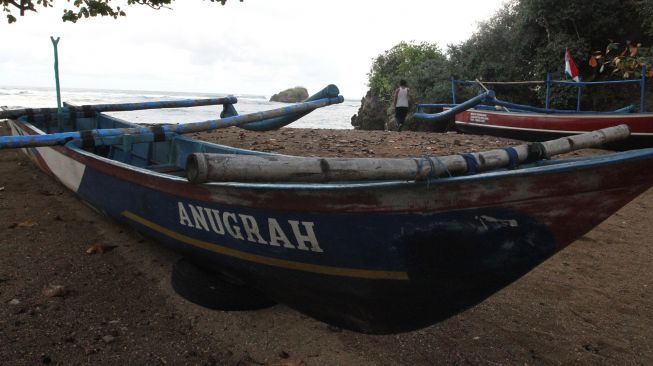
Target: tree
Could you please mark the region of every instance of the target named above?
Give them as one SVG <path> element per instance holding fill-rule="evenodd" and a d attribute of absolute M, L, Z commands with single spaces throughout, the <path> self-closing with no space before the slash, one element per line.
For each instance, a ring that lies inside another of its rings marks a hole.
<path fill-rule="evenodd" d="M 110 0 L 72 0 L 73 9 L 65 9 L 62 18 L 64 22 L 69 21 L 74 23 L 78 20 L 84 18 L 100 16 L 109 16 L 114 18 L 127 15 L 120 6 L 113 6 Z M 37 7 L 46 8 L 53 6 L 54 0 L 0 0 L 1 9 L 6 15 L 8 23 L 13 23 L 17 21 L 16 17 L 12 13 L 12 11 L 18 11 L 20 16 L 24 16 L 28 12 L 37 12 Z M 127 5 L 145 5 L 155 9 L 163 8 L 171 4 L 175 0 L 127 0 Z M 209 0 L 212 2 L 218 2 L 225 6 L 226 0 Z"/>
<path fill-rule="evenodd" d="M 368 74 L 368 83 L 373 94 L 386 101 L 391 99 L 392 94 L 397 86 L 400 79 L 406 79 L 411 87 L 411 91 L 414 98 L 419 101 L 427 101 L 438 100 L 448 95 L 450 73 L 446 57 L 435 44 L 423 43 L 418 44 L 401 42 L 376 58 L 373 62 L 371 70 Z"/>
<path fill-rule="evenodd" d="M 555 78 L 562 78 L 564 67 L 563 57 L 566 48 L 570 50 L 580 70 L 583 79 L 604 78 L 637 77 L 639 70 L 635 67 L 635 72 L 609 73 L 597 74 L 597 68 L 590 65 L 589 61 L 592 54 L 596 52 L 604 53 L 609 43 L 621 43 L 620 49 L 625 48 L 626 43 L 649 45 L 653 44 L 653 3 L 649 0 L 579 0 L 571 2 L 566 0 L 513 0 L 488 21 L 480 24 L 477 32 L 468 40 L 458 45 L 450 46 L 448 51 L 456 76 L 468 79 L 476 78 L 501 81 L 542 80 L 548 72 L 552 72 Z M 543 102 L 544 90 L 540 87 L 506 87 L 496 86 L 497 93 L 503 99 L 529 104 Z M 585 95 L 584 108 L 607 108 L 604 96 L 620 88 L 590 88 Z M 564 108 L 574 107 L 576 98 L 575 88 L 558 87 L 553 96 L 553 107 Z M 617 105 L 630 97 L 620 90 L 615 96 Z M 644 49 L 640 49 L 636 63 L 647 64 Z M 594 92 L 601 95 L 601 101 L 591 98 Z"/>

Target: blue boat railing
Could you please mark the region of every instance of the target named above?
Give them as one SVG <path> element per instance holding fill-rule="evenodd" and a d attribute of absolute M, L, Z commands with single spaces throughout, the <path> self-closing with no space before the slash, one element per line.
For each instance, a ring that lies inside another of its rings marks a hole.
<path fill-rule="evenodd" d="M 554 113 L 560 110 L 551 109 L 551 104 L 550 100 L 552 86 L 557 85 L 573 86 L 577 88 L 577 95 L 576 112 L 581 112 L 581 107 L 582 91 L 584 87 L 603 85 L 628 84 L 637 84 L 640 88 L 640 106 L 639 111 L 643 113 L 646 110 L 645 105 L 646 67 L 642 65 L 641 75 L 640 79 L 626 80 L 598 81 L 588 82 L 579 82 L 564 80 L 553 80 L 550 73 L 547 74 L 546 80 L 536 81 L 512 82 L 488 82 L 484 81 L 483 84 L 490 85 L 544 84 L 546 88 L 545 101 L 545 110 L 550 111 L 546 113 Z M 457 85 L 480 85 L 479 80 L 458 80 L 453 77 L 451 78 L 452 104 L 457 104 L 457 100 L 456 89 Z"/>

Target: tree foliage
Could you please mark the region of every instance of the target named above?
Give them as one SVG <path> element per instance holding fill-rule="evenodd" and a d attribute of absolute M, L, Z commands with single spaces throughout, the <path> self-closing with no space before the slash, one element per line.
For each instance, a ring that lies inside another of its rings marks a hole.
<path fill-rule="evenodd" d="M 447 58 L 435 44 L 423 43 L 417 44 L 413 43 L 401 42 L 376 58 L 373 62 L 371 70 L 368 74 L 368 79 L 370 88 L 374 94 L 386 100 L 390 100 L 393 92 L 397 87 L 400 79 L 405 79 L 411 87 L 413 97 L 419 100 L 438 99 L 447 95 L 449 90 L 450 74 Z"/>
<path fill-rule="evenodd" d="M 653 67 L 653 59 L 648 58 L 646 49 L 642 48 L 639 56 L 630 58 L 626 43 L 653 45 L 653 25 L 652 21 L 653 3 L 649 0 L 579 0 L 572 2 L 564 0 L 522 0 L 509 2 L 493 18 L 481 24 L 478 30 L 469 40 L 449 48 L 448 53 L 455 66 L 456 75 L 463 78 L 479 78 L 487 80 L 542 80 L 549 71 L 556 78 L 564 78 L 564 49 L 569 49 L 575 59 L 584 80 L 591 80 L 638 77 L 642 65 Z M 536 87 L 530 89 L 505 87 L 498 91 L 503 98 L 525 103 L 541 102 L 544 97 L 543 89 Z M 555 107 L 566 108 L 575 105 L 575 88 L 561 88 L 555 91 L 552 102 Z M 610 55 L 612 61 L 618 55 L 617 62 L 609 63 L 606 46 L 617 45 L 619 51 Z M 590 109 L 605 104 L 605 100 L 592 102 L 591 94 L 595 89 L 586 93 Z M 601 61 L 606 63 L 602 73 L 600 67 L 590 59 L 599 53 L 605 57 Z M 629 95 L 621 93 L 616 99 L 628 99 Z M 599 93 L 609 93 L 601 89 Z"/>
<path fill-rule="evenodd" d="M 413 92 L 421 102 L 447 101 L 450 97 L 450 75 L 459 79 L 497 81 L 544 80 L 547 73 L 551 73 L 554 79 L 564 78 L 564 51 L 568 48 L 579 67 L 582 80 L 603 80 L 641 77 L 641 66 L 646 66 L 653 78 L 653 0 L 513 0 L 508 2 L 491 18 L 480 24 L 476 32 L 467 40 L 459 44 L 449 46 L 444 54 L 436 45 L 425 43 L 420 44 L 400 43 L 374 60 L 368 79 L 371 91 L 380 95 L 390 95 L 400 78 L 406 78 L 413 87 Z M 639 90 L 635 85 L 619 87 L 593 87 L 584 89 L 583 109 L 603 109 L 617 107 L 638 100 Z M 500 98 L 518 103 L 541 104 L 544 99 L 544 87 L 536 86 L 493 86 Z M 555 86 L 551 106 L 558 108 L 576 108 L 576 87 Z M 473 96 L 478 90 L 460 88 L 457 93 L 463 98 Z"/>
<path fill-rule="evenodd" d="M 109 0 L 68 0 L 67 3 L 71 3 L 72 7 L 65 9 L 62 18 L 64 22 L 69 21 L 74 23 L 83 18 L 102 16 L 109 16 L 115 18 L 126 15 L 125 11 L 119 6 L 115 5 L 115 1 Z M 17 11 L 19 15 L 23 16 L 32 12 L 37 12 L 37 8 L 47 8 L 53 6 L 54 0 L 0 0 L 1 9 L 6 15 L 8 23 L 13 23 L 18 21 L 13 12 Z M 158 9 L 169 6 L 175 0 L 127 0 L 127 5 L 143 5 L 148 6 L 154 9 Z M 226 0 L 208 0 L 212 2 L 218 2 L 225 6 Z"/>

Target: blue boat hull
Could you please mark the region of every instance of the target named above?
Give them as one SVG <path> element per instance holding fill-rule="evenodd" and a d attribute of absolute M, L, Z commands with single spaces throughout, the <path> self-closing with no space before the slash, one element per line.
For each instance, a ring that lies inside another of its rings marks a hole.
<path fill-rule="evenodd" d="M 99 150 L 85 151 L 72 142 L 63 147 L 45 147 L 26 150 L 38 165 L 73 190 L 85 201 L 107 215 L 215 270 L 237 278 L 271 297 L 318 319 L 347 328 L 370 333 L 391 333 L 416 329 L 448 317 L 476 304 L 517 279 L 588 231 L 653 184 L 653 149 L 565 162 L 546 162 L 520 169 L 433 180 L 426 182 L 390 182 L 315 184 L 215 183 L 194 185 L 172 174 L 161 173 L 97 155 Z M 12 126 L 17 133 L 34 133 L 30 126 L 17 122 Z M 182 137 L 176 137 L 172 144 L 195 144 Z"/>

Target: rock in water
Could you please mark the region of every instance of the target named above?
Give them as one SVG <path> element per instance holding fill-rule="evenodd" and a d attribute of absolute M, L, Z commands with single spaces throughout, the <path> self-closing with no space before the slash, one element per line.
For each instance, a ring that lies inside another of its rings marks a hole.
<path fill-rule="evenodd" d="M 307 89 L 303 87 L 297 86 L 298 87 L 288 89 L 281 92 L 273 95 L 270 99 L 270 101 L 279 102 L 289 103 L 293 103 L 300 102 L 308 98 L 309 95 Z"/>

